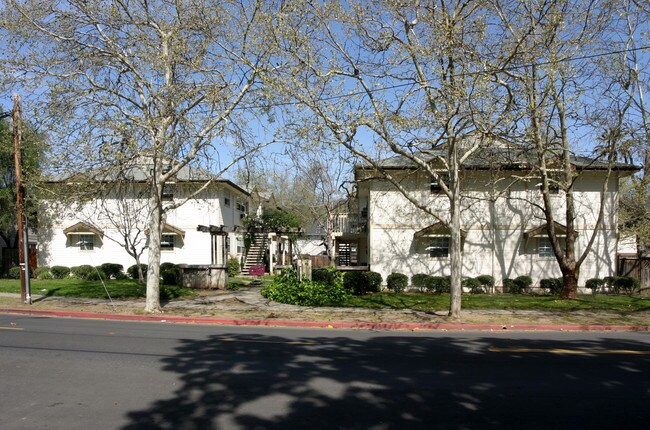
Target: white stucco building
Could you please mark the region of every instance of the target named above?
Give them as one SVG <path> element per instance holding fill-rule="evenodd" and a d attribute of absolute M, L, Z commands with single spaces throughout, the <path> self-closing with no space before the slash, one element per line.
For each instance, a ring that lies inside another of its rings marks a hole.
<path fill-rule="evenodd" d="M 102 190 L 100 198 L 74 201 L 63 199 L 46 201 L 41 212 L 41 222 L 39 228 L 38 253 L 39 266 L 61 265 L 70 267 L 87 264 L 97 266 L 106 263 L 122 264 L 125 270 L 135 263 L 135 259 L 126 252 L 124 235 L 128 234 L 138 249 L 145 248 L 140 261 L 146 264 L 148 260 L 146 246 L 148 234 L 146 216 L 148 183 L 141 167 L 130 171 L 129 181 L 121 182 L 112 178 L 93 183 Z M 247 214 L 250 203 L 250 193 L 228 180 L 219 179 L 204 171 L 184 166 L 165 187 L 163 202 L 164 206 L 176 205 L 189 198 L 185 203 L 167 211 L 162 238 L 161 262 L 169 262 L 177 264 L 225 264 L 226 260 L 232 257 L 240 259 L 244 253 L 242 218 Z M 77 177 L 59 177 L 51 180 L 46 186 L 61 191 L 77 183 L 84 187 L 84 182 Z M 211 183 L 195 196 L 190 196 L 205 185 L 209 179 Z"/>
<path fill-rule="evenodd" d="M 461 226 L 464 278 L 491 274 L 499 287 L 504 278 L 515 278 L 522 275 L 530 276 L 537 286 L 542 278 L 562 277 L 546 232 L 546 221 L 540 206 L 542 202 L 539 177 L 535 176 L 525 153 L 510 147 L 498 148 L 489 158 L 481 151 L 464 162 L 461 174 L 462 205 Z M 350 211 L 339 216 L 339 226 L 335 234 L 339 267 L 351 266 L 381 273 L 384 280 L 392 271 L 410 276 L 420 273 L 438 276 L 449 276 L 449 230 L 437 219 L 418 208 L 372 166 L 362 165 L 355 169 L 357 196 L 350 204 Z M 576 252 L 581 253 L 596 227 L 600 198 L 605 200 L 603 221 L 599 226 L 593 247 L 581 268 L 579 286 L 592 277 L 615 276 L 617 253 L 635 253 L 631 243 L 620 241 L 617 223 L 619 179 L 638 171 L 638 167 L 620 163 L 615 164 L 604 194 L 603 187 L 607 172 L 606 164 L 582 157 L 574 157 L 572 161 L 577 173 L 573 187 L 577 217 L 575 221 L 579 234 Z M 428 206 L 443 218 L 448 217 L 449 200 L 432 177 L 406 158 L 398 156 L 381 161 L 381 167 L 393 176 L 416 202 Z M 556 229 L 562 237 L 564 214 L 564 190 L 552 189 L 552 196 Z M 433 151 L 428 155 L 432 161 L 442 154 Z"/>

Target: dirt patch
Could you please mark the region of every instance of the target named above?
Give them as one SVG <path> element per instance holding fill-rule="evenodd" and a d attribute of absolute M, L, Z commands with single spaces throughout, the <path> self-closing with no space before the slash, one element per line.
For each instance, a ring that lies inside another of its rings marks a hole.
<path fill-rule="evenodd" d="M 226 292 L 199 296 L 193 300 L 177 301 L 164 305 L 162 315 L 243 320 L 299 321 L 316 322 L 352 322 L 398 324 L 431 324 L 456 323 L 447 318 L 443 313 L 429 313 L 406 310 L 376 310 L 353 308 L 309 308 L 268 305 L 258 306 L 248 304 L 235 297 L 226 297 L 215 302 L 214 298 L 232 292 Z M 623 313 L 613 312 L 544 312 L 522 311 L 473 311 L 462 311 L 461 324 L 485 324 L 496 325 L 506 329 L 513 329 L 523 325 L 606 326 L 650 326 L 650 312 Z M 106 302 L 78 299 L 53 298 L 37 301 L 31 305 L 22 304 L 18 298 L 0 297 L 0 307 L 7 308 L 80 312 L 90 312 L 104 314 L 144 315 L 144 300 L 132 301 L 117 301 L 112 305 Z"/>

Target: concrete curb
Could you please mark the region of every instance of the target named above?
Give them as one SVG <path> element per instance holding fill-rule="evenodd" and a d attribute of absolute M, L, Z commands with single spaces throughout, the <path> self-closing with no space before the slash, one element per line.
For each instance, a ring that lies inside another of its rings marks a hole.
<path fill-rule="evenodd" d="M 383 323 L 361 322 L 321 322 L 263 319 L 259 320 L 245 319 L 226 319 L 203 317 L 186 317 L 170 315 L 146 315 L 112 314 L 72 311 L 34 310 L 0 308 L 0 314 L 13 314 L 48 317 L 63 317 L 72 318 L 167 323 L 218 325 L 244 326 L 287 327 L 338 329 L 393 330 L 406 330 L 415 331 L 426 330 L 449 331 L 586 331 L 631 332 L 650 332 L 650 325 L 544 325 L 524 324 L 512 325 L 490 324 L 434 323 Z"/>

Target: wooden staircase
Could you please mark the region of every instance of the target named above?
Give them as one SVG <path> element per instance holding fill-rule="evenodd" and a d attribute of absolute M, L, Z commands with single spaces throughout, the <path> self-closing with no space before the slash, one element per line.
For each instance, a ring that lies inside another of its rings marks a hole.
<path fill-rule="evenodd" d="M 242 272 L 250 275 L 250 268 L 254 266 L 264 265 L 264 260 L 268 246 L 268 235 L 265 233 L 257 233 L 254 235 L 254 239 L 247 253 Z"/>

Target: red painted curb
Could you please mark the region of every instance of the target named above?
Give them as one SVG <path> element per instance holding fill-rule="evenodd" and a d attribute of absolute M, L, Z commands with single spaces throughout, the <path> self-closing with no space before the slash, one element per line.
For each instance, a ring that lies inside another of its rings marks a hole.
<path fill-rule="evenodd" d="M 531 324 L 513 325 L 489 324 L 437 323 L 382 323 L 360 322 L 323 322 L 280 320 L 266 320 L 227 319 L 200 317 L 186 317 L 171 315 L 141 315 L 119 314 L 107 314 L 87 312 L 68 311 L 37 310 L 0 308 L 0 314 L 16 314 L 38 316 L 133 321 L 168 323 L 203 324 L 247 326 L 288 327 L 346 329 L 393 330 L 409 330 L 413 331 L 424 330 L 457 331 L 620 331 L 645 332 L 650 331 L 650 325 L 635 325 L 631 326 L 619 325 L 535 325 Z"/>

